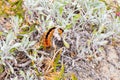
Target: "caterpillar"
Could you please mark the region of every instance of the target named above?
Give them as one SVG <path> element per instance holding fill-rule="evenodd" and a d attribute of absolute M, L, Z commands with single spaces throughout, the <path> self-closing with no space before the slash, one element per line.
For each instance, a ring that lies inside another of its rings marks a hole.
<path fill-rule="evenodd" d="M 44 33 L 42 39 L 42 43 L 40 44 L 42 44 L 44 49 L 49 48 L 52 46 L 52 42 L 53 34 L 56 28 L 57 27 L 54 27 L 48 30 L 48 31 Z M 61 36 L 64 31 L 63 29 L 59 28 L 57 29 L 60 36 Z"/>

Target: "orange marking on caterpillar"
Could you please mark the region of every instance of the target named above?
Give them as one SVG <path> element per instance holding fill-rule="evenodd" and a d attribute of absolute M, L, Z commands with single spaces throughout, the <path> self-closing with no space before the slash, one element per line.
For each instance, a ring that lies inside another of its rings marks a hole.
<path fill-rule="evenodd" d="M 51 41 L 52 43 L 53 34 L 56 28 L 57 27 L 54 27 L 48 30 L 48 31 L 43 34 L 43 39 L 42 44 L 44 48 L 44 49 L 49 48 L 53 45 L 52 44 Z M 58 31 L 60 35 L 61 36 L 64 30 L 60 28 L 58 28 Z"/>

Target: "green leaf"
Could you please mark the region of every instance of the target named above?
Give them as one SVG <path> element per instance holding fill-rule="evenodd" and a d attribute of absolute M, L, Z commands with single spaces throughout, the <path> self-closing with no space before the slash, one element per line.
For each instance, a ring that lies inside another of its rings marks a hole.
<path fill-rule="evenodd" d="M 14 70 L 12 66 L 8 63 L 8 65 L 12 74 L 14 74 Z"/>
<path fill-rule="evenodd" d="M 100 33 L 105 31 L 106 29 L 106 27 L 104 26 L 100 26 L 98 32 Z"/>
<path fill-rule="evenodd" d="M 9 32 L 6 39 L 6 44 L 9 44 L 15 37 L 14 33 L 13 32 Z"/>
<path fill-rule="evenodd" d="M 26 79 L 26 75 L 25 75 L 24 71 L 20 70 L 19 72 L 21 76 L 25 79 Z"/>
<path fill-rule="evenodd" d="M 62 5 L 59 9 L 60 15 L 62 15 L 63 11 L 63 7 Z"/>
<path fill-rule="evenodd" d="M 58 63 L 60 59 L 60 55 L 61 57 L 60 53 L 59 51 L 59 53 L 56 57 L 54 61 L 54 71 L 56 71 L 57 66 L 60 66 Z"/>
<path fill-rule="evenodd" d="M 64 40 L 63 41 L 63 42 L 66 48 L 70 48 L 70 47 L 69 43 Z"/>
<path fill-rule="evenodd" d="M 74 22 L 75 21 L 79 19 L 81 17 L 80 14 L 75 14 L 73 17 Z"/>
<path fill-rule="evenodd" d="M 0 36 L 3 35 L 3 32 L 0 31 Z"/>
<path fill-rule="evenodd" d="M 60 71 L 60 75 L 63 79 L 64 71 L 65 69 L 63 63 Z"/>
<path fill-rule="evenodd" d="M 67 30 L 71 28 L 72 28 L 72 23 L 71 25 L 70 23 L 66 25 L 65 29 L 67 29 Z"/>
<path fill-rule="evenodd" d="M 10 53 L 14 52 L 16 49 L 17 48 L 13 48 L 9 50 Z"/>
<path fill-rule="evenodd" d="M 4 70 L 4 66 L 0 64 L 0 75 Z"/>
<path fill-rule="evenodd" d="M 40 50 L 44 48 L 43 44 L 42 46 L 41 44 L 40 47 L 38 49 Z"/>
<path fill-rule="evenodd" d="M 20 47 L 21 45 L 21 43 L 15 43 L 12 47 L 11 45 L 11 49 L 14 48 Z"/>
<path fill-rule="evenodd" d="M 37 41 L 33 41 L 29 42 L 28 48 L 29 47 L 33 46 L 36 42 Z"/>
<path fill-rule="evenodd" d="M 72 74 L 71 77 L 72 80 L 78 80 L 75 74 Z"/>
<path fill-rule="evenodd" d="M 64 74 L 65 68 L 64 70 L 64 65 L 62 64 L 60 72 L 57 77 L 56 75 L 54 78 L 54 80 L 64 80 Z"/>

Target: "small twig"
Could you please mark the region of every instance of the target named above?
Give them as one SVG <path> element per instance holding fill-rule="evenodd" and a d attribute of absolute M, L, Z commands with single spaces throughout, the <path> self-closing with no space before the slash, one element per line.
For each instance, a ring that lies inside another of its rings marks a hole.
<path fill-rule="evenodd" d="M 60 51 L 63 49 L 61 47 L 58 51 L 57 49 L 57 53 L 56 51 L 53 57 L 52 61 L 54 61 L 54 60 L 56 56 L 59 52 Z"/>
<path fill-rule="evenodd" d="M 51 54 L 44 52 L 46 51 L 36 51 L 39 53 L 43 55 L 49 55 Z"/>
<path fill-rule="evenodd" d="M 31 63 L 33 61 L 30 60 L 26 62 L 21 64 L 15 64 L 16 67 L 25 67 Z"/>

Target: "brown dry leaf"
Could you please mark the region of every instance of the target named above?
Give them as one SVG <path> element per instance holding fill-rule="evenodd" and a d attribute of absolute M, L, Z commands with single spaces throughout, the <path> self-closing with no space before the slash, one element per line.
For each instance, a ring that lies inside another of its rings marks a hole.
<path fill-rule="evenodd" d="M 59 75 L 61 73 L 59 72 L 51 72 L 53 73 L 49 73 L 47 76 L 43 76 L 45 77 L 45 80 L 55 80 L 55 77 Z"/>
<path fill-rule="evenodd" d="M 45 75 L 49 74 L 53 69 L 53 62 L 51 58 L 46 58 L 43 63 L 44 66 L 43 69 L 45 73 Z"/>

